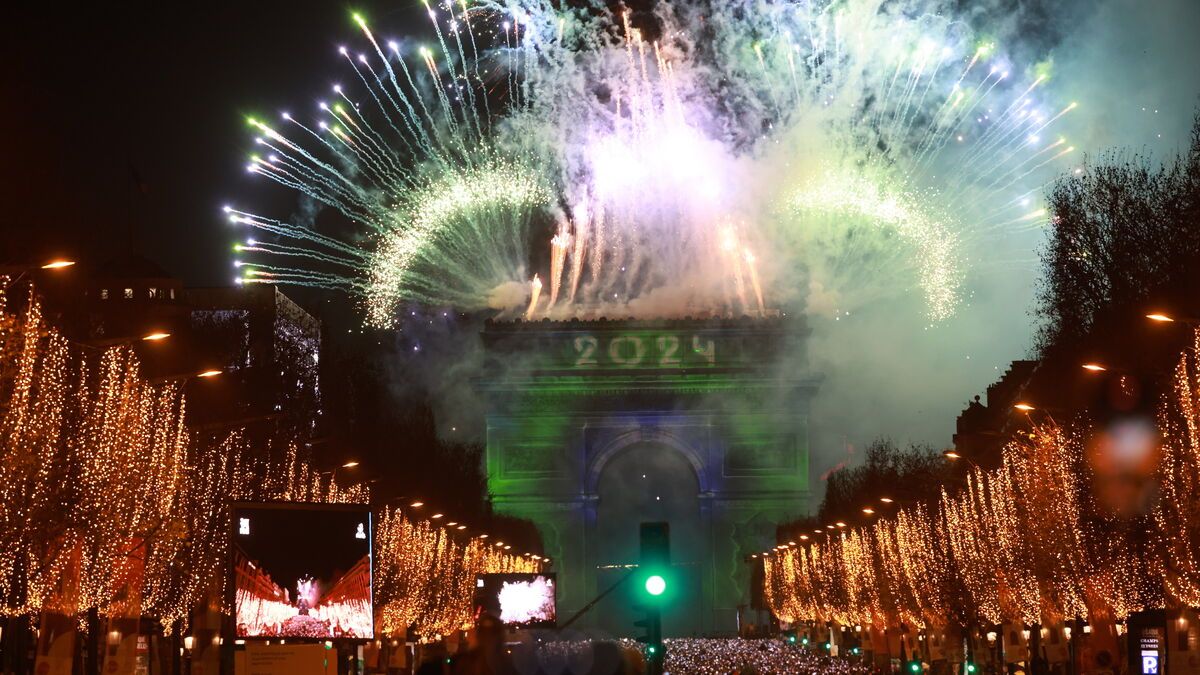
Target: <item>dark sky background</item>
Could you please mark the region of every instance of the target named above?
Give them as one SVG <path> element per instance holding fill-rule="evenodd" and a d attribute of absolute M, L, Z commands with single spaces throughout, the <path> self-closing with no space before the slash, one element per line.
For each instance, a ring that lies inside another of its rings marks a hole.
<path fill-rule="evenodd" d="M 0 115 L 5 140 L 0 167 L 0 226 L 4 233 L 0 262 L 29 262 L 60 254 L 96 264 L 128 249 L 131 231 L 136 249 L 191 285 L 231 285 L 232 233 L 223 237 L 222 203 L 256 192 L 255 203 L 262 203 L 262 189 L 241 170 L 253 142 L 244 117 L 315 105 L 312 97 L 346 74 L 336 54 L 337 40 L 356 38 L 350 12 L 361 11 L 380 27 L 415 33 L 426 28 L 417 2 L 378 1 L 299 3 L 277 0 L 245 2 L 169 3 L 26 3 L 6 9 L 0 33 L 0 89 L 7 94 Z"/>

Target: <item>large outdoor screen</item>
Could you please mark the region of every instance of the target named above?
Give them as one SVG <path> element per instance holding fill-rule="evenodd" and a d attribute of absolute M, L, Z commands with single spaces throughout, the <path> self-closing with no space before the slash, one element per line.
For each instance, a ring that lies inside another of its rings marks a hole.
<path fill-rule="evenodd" d="M 551 574 L 514 573 L 510 574 L 484 574 L 476 576 L 475 611 L 476 617 L 483 613 L 488 613 L 498 618 L 507 626 L 517 628 L 545 628 L 554 627 L 556 622 L 556 593 L 555 576 Z"/>
<path fill-rule="evenodd" d="M 234 504 L 232 524 L 233 582 L 237 637 L 246 638 L 368 639 L 374 637 L 372 597 L 372 527 L 370 510 L 361 505 L 270 504 Z"/>

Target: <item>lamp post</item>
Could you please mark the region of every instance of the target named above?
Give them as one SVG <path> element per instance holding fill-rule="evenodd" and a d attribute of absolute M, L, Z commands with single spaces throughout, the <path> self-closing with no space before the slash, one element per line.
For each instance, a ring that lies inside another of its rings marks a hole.
<path fill-rule="evenodd" d="M 1154 311 L 1143 316 L 1152 322 L 1165 324 L 1168 323 L 1178 323 L 1189 326 L 1196 326 L 1200 325 L 1200 319 L 1189 317 L 1184 317 L 1174 316 L 1161 311 Z"/>

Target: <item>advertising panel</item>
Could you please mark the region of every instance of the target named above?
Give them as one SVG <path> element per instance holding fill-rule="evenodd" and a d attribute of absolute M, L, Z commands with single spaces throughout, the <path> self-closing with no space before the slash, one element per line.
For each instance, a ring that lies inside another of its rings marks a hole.
<path fill-rule="evenodd" d="M 554 574 L 513 573 L 509 574 L 485 574 L 477 576 L 474 613 L 477 618 L 481 613 L 488 613 L 500 619 L 505 625 L 515 628 L 545 628 L 554 627 L 556 622 L 556 587 Z"/>
<path fill-rule="evenodd" d="M 367 506 L 283 503 L 243 504 L 233 505 L 232 566 L 237 638 L 369 639 L 374 637 L 372 596 L 372 516 Z"/>

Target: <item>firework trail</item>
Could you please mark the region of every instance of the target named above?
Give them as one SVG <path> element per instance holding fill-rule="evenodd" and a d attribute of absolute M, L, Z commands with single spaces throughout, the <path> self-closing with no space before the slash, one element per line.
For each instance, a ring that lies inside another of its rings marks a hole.
<path fill-rule="evenodd" d="M 365 50 L 340 49 L 353 83 L 334 87 L 309 123 L 287 113 L 277 122 L 249 120 L 257 135 L 247 171 L 282 184 L 338 215 L 340 234 L 227 206 L 229 219 L 249 232 L 237 246 L 240 283 L 293 283 L 345 290 L 362 298 L 368 323 L 389 325 L 400 302 L 413 301 L 529 317 L 733 315 L 769 313 L 771 306 L 803 305 L 809 312 L 840 311 L 908 292 L 921 294 L 929 320 L 946 319 L 959 304 L 972 245 L 1041 222 L 1026 197 L 1074 150 L 1052 127 L 1076 105 L 1047 100 L 1045 74 L 1022 71 L 953 19 L 922 11 L 921 2 L 763 0 L 751 13 L 735 2 L 659 4 L 647 38 L 628 15 L 600 8 L 568 10 L 533 0 L 509 3 L 460 1 L 428 8 L 430 47 L 380 41 L 362 17 L 354 16 Z"/>

